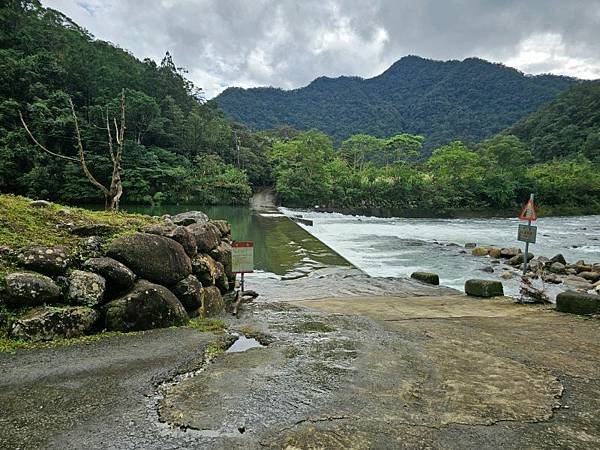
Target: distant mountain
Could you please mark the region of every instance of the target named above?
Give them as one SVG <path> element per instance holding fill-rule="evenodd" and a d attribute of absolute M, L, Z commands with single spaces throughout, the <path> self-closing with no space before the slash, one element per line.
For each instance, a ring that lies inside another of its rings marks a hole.
<path fill-rule="evenodd" d="M 546 75 L 534 76 L 526 75 L 515 69 L 476 58 L 469 58 L 462 61 L 436 61 L 408 55 L 401 59 L 380 75 L 369 79 L 356 77 L 318 78 L 305 87 L 293 90 L 285 90 L 274 88 L 228 88 L 215 99 L 227 115 L 257 130 L 263 130 L 286 124 L 302 129 L 317 128 L 335 137 L 338 141 L 358 132 L 384 137 L 403 132 L 427 136 L 426 147 L 430 147 L 453 140 L 478 141 L 508 127 L 537 109 L 543 104 L 554 99 L 558 93 L 577 83 L 576 79 L 562 76 Z"/>
<path fill-rule="evenodd" d="M 514 134 L 527 144 L 538 161 L 544 161 L 556 158 L 567 157 L 581 153 L 591 160 L 600 162 L 600 80 L 581 83 L 572 87 L 559 95 L 555 100 L 543 106 L 536 112 L 509 128 L 505 133 Z"/>

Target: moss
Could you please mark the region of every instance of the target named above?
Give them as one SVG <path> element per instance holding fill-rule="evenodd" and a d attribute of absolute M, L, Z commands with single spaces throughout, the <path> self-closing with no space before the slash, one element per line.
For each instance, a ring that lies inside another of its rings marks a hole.
<path fill-rule="evenodd" d="M 297 333 L 308 333 L 312 332 L 327 333 L 337 331 L 332 327 L 324 323 L 316 321 L 310 321 L 299 324 L 294 327 L 294 331 Z"/>
<path fill-rule="evenodd" d="M 219 319 L 209 318 L 197 317 L 190 320 L 188 326 L 202 332 L 219 332 L 223 331 L 226 327 L 225 321 Z"/>
<path fill-rule="evenodd" d="M 70 247 L 78 243 L 80 237 L 71 233 L 63 225 L 68 222 L 78 226 L 87 226 L 97 224 L 107 224 L 115 229 L 107 238 L 112 239 L 118 236 L 137 231 L 145 226 L 158 222 L 159 221 L 148 216 L 119 212 L 94 211 L 55 204 L 45 208 L 34 208 L 30 206 L 31 200 L 20 196 L 1 194 L 0 199 L 0 246 L 6 246 L 15 251 L 29 246 L 42 245 L 46 246 L 63 245 Z M 7 270 L 1 266 L 6 263 L 0 262 L 0 272 Z"/>
<path fill-rule="evenodd" d="M 214 343 L 207 346 L 205 352 L 207 358 L 210 359 L 214 358 L 224 353 L 225 349 L 224 343 L 220 342 L 216 342 L 218 343 Z"/>

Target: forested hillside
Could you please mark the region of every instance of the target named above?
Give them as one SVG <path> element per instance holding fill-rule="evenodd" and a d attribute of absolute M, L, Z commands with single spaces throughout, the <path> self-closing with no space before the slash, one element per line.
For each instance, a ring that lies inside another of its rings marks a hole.
<path fill-rule="evenodd" d="M 474 142 L 490 136 L 515 123 L 576 82 L 573 78 L 550 75 L 528 76 L 514 69 L 475 58 L 443 62 L 408 56 L 400 60 L 379 76 L 369 79 L 353 77 L 318 78 L 306 87 L 288 91 L 272 88 L 257 88 L 251 89 L 229 88 L 215 99 L 228 115 L 257 130 L 269 129 L 281 124 L 287 124 L 300 129 L 316 128 L 332 136 L 338 142 L 353 134 L 362 133 L 384 138 L 399 133 L 419 134 L 426 137 L 425 148 L 430 149 L 457 139 Z"/>
<path fill-rule="evenodd" d="M 9 0 L 0 6 L 0 191 L 69 202 L 99 202 L 102 197 L 97 189 L 89 183 L 77 163 L 52 156 L 35 147 L 21 124 L 18 112 L 22 112 L 34 136 L 52 152 L 69 156 L 77 155 L 74 122 L 67 98 L 72 98 L 79 121 L 88 164 L 95 177 L 102 182 L 110 178 L 111 168 L 104 115 L 108 112 L 111 119 L 119 115 L 120 94 L 124 88 L 126 100 L 126 128 L 123 167 L 124 202 L 156 203 L 160 202 L 245 203 L 251 193 L 248 181 L 261 184 L 269 181 L 263 140 L 245 128 L 226 119 L 213 102 L 203 102 L 202 92 L 186 79 L 184 71 L 176 67 L 168 52 L 160 65 L 150 60 L 140 61 L 129 53 L 107 42 L 97 40 L 61 13 L 41 6 L 38 0 Z M 235 135 L 241 146 L 236 146 Z"/>
<path fill-rule="evenodd" d="M 536 112 L 511 127 L 507 132 L 517 136 L 531 149 L 537 161 L 543 161 L 581 154 L 591 160 L 600 162 L 600 81 L 582 83 L 573 87 L 562 93 L 552 102 L 543 106 Z"/>

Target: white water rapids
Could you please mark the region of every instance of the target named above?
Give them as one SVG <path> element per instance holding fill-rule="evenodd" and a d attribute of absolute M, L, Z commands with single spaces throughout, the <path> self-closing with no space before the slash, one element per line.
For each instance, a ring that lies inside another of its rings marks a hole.
<path fill-rule="evenodd" d="M 463 248 L 466 243 L 504 247 L 523 247 L 523 243 L 517 241 L 516 237 L 519 220 L 515 218 L 454 219 L 404 218 L 385 218 L 345 215 L 337 213 L 292 210 L 281 207 L 282 212 L 289 216 L 299 215 L 313 221 L 313 226 L 300 224 L 303 228 L 337 252 L 357 267 L 372 276 L 395 277 L 408 277 L 412 272 L 420 270 L 439 273 L 441 284 L 463 290 L 465 280 L 472 278 L 497 279 L 502 267 L 492 265 L 489 257 L 473 257 L 469 249 Z M 569 263 L 582 260 L 594 263 L 600 262 L 600 216 L 578 216 L 574 217 L 551 217 L 541 218 L 534 224 L 538 226 L 537 243 L 530 246 L 530 251 L 536 255 L 551 257 L 561 252 Z M 518 291 L 518 280 L 503 281 L 507 295 L 516 295 Z M 487 273 L 480 270 L 486 266 L 494 268 L 495 273 Z"/>

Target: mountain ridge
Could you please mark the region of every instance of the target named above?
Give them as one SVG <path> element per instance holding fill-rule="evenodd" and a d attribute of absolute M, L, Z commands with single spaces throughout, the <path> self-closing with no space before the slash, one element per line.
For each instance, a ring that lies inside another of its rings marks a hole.
<path fill-rule="evenodd" d="M 333 136 L 337 142 L 353 134 L 365 133 L 383 137 L 403 132 L 426 135 L 426 146 L 430 148 L 456 139 L 475 141 L 488 137 L 515 123 L 555 98 L 557 94 L 581 81 L 575 78 L 557 75 L 527 75 L 513 68 L 474 57 L 458 60 L 440 61 L 409 55 L 398 60 L 380 74 L 370 78 L 343 75 L 335 78 L 322 76 L 303 87 L 290 90 L 272 87 L 242 88 L 233 87 L 226 90 L 214 99 L 227 115 L 257 130 L 263 130 L 286 124 L 301 129 L 317 128 Z"/>

